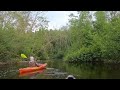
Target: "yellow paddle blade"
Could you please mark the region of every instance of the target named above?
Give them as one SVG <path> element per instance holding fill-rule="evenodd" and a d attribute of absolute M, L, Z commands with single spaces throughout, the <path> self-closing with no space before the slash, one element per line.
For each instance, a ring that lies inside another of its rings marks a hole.
<path fill-rule="evenodd" d="M 27 58 L 26 55 L 22 54 L 21 55 L 22 58 Z"/>

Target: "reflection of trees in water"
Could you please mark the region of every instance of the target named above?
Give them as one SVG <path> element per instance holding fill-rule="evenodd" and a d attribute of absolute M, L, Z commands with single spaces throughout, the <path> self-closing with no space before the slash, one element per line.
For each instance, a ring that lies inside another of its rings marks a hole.
<path fill-rule="evenodd" d="M 19 74 L 18 69 L 22 67 L 26 67 L 28 65 L 10 65 L 4 66 L 2 67 L 1 65 L 0 70 L 0 77 L 1 79 L 5 79 L 9 78 L 12 79 L 19 78 L 36 79 L 64 79 L 68 76 L 66 75 L 70 75 L 72 74 L 77 79 L 82 79 L 80 78 L 87 79 L 85 78 L 92 79 L 96 78 L 100 79 L 115 78 L 120 78 L 120 64 L 112 64 L 114 63 L 109 64 L 105 63 L 106 64 L 100 63 L 102 64 L 98 63 L 82 63 L 72 64 L 72 63 L 70 64 L 56 60 L 57 61 L 54 61 L 48 62 L 48 64 L 47 68 L 50 68 L 48 69 L 47 69 L 42 73 L 35 73 L 28 76 L 18 77 Z"/>
<path fill-rule="evenodd" d="M 118 78 L 119 76 L 117 75 L 120 75 L 120 69 L 119 70 L 116 68 L 120 68 L 120 67 L 118 66 L 108 65 L 101 63 L 80 63 L 78 64 L 66 64 L 66 69 L 65 69 L 68 73 L 73 75 L 78 78 L 94 78 L 92 79 L 96 78 L 100 79 L 101 78 L 110 78 L 111 75 L 111 79 L 112 78 L 116 78 L 117 77 L 112 77 L 112 76 L 116 76 L 116 73 Z M 116 69 L 118 72 L 115 72 Z"/>

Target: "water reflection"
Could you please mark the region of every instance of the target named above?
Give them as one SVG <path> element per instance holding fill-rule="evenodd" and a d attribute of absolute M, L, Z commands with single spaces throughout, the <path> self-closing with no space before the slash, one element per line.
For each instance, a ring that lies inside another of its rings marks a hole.
<path fill-rule="evenodd" d="M 47 69 L 45 69 L 42 71 L 37 71 L 29 73 L 25 73 L 21 75 L 20 75 L 18 71 L 20 67 L 21 68 L 28 67 L 28 65 L 27 64 L 21 65 L 22 64 L 15 65 L 17 64 L 12 65 L 8 65 L 0 66 L 0 79 L 67 79 L 65 78 L 69 75 L 73 75 L 76 79 L 119 79 L 120 77 L 120 64 L 107 64 L 99 63 L 95 64 L 91 63 L 84 63 L 70 64 L 60 61 L 51 61 L 47 62 L 48 64 Z"/>

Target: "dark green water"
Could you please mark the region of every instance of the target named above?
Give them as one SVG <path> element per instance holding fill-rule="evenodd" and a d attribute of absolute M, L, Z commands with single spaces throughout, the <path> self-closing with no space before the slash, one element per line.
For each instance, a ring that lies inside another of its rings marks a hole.
<path fill-rule="evenodd" d="M 64 79 L 69 75 L 74 75 L 76 79 L 120 79 L 120 64 L 89 64 L 91 63 L 87 64 L 86 63 L 78 64 L 70 64 L 56 60 L 57 61 L 47 61 L 48 64 L 47 69 L 46 69 L 41 73 L 37 73 L 30 75 L 23 76 L 19 76 L 19 74 L 18 69 L 21 68 L 28 67 L 28 65 L 26 64 L 16 64 L 0 66 L 0 79 Z"/>

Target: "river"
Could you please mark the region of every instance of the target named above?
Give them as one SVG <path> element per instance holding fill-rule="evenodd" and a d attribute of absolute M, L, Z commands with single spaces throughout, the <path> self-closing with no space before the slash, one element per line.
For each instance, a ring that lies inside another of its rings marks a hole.
<path fill-rule="evenodd" d="M 87 63 L 70 64 L 69 64 L 59 60 L 51 60 L 47 61 L 48 64 L 47 69 L 41 71 L 36 73 L 25 75 L 20 75 L 18 70 L 21 68 L 28 67 L 28 64 L 16 64 L 4 65 L 0 66 L 0 79 L 65 79 L 68 75 L 72 75 L 77 79 L 120 79 L 120 64 L 103 64 L 97 63 L 99 64 Z"/>

